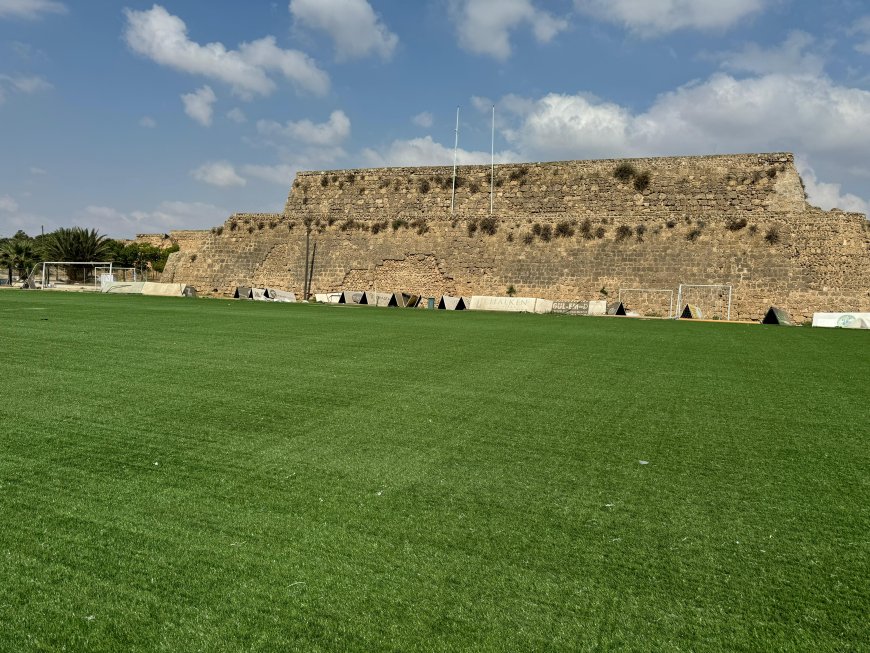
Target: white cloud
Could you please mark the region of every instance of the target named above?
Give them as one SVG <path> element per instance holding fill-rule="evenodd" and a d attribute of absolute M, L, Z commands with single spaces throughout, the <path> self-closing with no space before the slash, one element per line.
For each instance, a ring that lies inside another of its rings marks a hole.
<path fill-rule="evenodd" d="M 280 164 L 272 166 L 248 164 L 242 167 L 242 172 L 248 176 L 257 178 L 288 188 L 299 168 L 297 166 L 286 164 Z"/>
<path fill-rule="evenodd" d="M 0 0 L 0 18 L 10 17 L 28 19 L 35 19 L 39 18 L 44 14 L 52 13 L 55 14 L 65 14 L 68 10 L 64 4 L 55 0 Z"/>
<path fill-rule="evenodd" d="M 471 99 L 472 106 L 478 111 L 482 113 L 490 111 L 494 103 L 487 97 L 476 96 L 472 96 Z"/>
<path fill-rule="evenodd" d="M 283 125 L 277 122 L 261 120 L 257 124 L 258 132 L 265 135 L 277 134 L 282 135 L 307 144 L 321 146 L 335 146 L 341 143 L 351 134 L 351 124 L 349 119 L 343 111 L 337 110 L 332 112 L 327 122 L 316 124 L 309 120 L 289 121 Z"/>
<path fill-rule="evenodd" d="M 747 44 L 742 50 L 722 53 L 714 57 L 721 62 L 722 67 L 735 72 L 747 72 L 755 74 L 784 73 L 791 74 L 810 74 L 817 75 L 823 72 L 825 60 L 820 54 L 806 51 L 815 44 L 816 39 L 808 33 L 800 31 L 792 31 L 782 45 L 766 49 L 754 43 Z"/>
<path fill-rule="evenodd" d="M 4 103 L 7 93 L 33 94 L 49 90 L 54 87 L 44 79 L 38 76 L 15 76 L 0 74 L 0 104 Z"/>
<path fill-rule="evenodd" d="M 854 22 L 852 28 L 848 31 L 852 35 L 858 34 L 866 39 L 855 45 L 855 50 L 861 53 L 870 55 L 870 14 Z"/>
<path fill-rule="evenodd" d="M 568 23 L 563 19 L 558 18 L 536 6 L 532 0 L 450 0 L 450 14 L 457 30 L 460 46 L 473 53 L 487 55 L 502 61 L 508 59 L 511 54 L 510 36 L 512 31 L 526 24 L 530 27 L 537 41 L 543 43 L 549 42 L 561 31 L 567 29 Z"/>
<path fill-rule="evenodd" d="M 453 161 L 453 149 L 436 142 L 429 136 L 408 140 L 396 140 L 387 147 L 381 150 L 367 149 L 363 151 L 362 156 L 367 165 L 374 167 L 399 166 L 426 166 L 451 165 Z M 476 165 L 489 164 L 491 160 L 491 152 L 471 151 L 459 149 L 457 155 L 458 165 Z M 519 155 L 512 151 L 496 152 L 496 160 L 501 163 L 516 161 L 520 159 Z"/>
<path fill-rule="evenodd" d="M 47 173 L 48 172 L 44 169 L 39 167 L 34 166 L 29 168 L 29 170 L 30 174 L 38 176 L 46 175 Z"/>
<path fill-rule="evenodd" d="M 378 17 L 367 0 L 290 0 L 289 9 L 297 22 L 308 27 L 326 32 L 333 39 L 337 58 L 342 61 L 376 54 L 385 60 L 391 57 L 398 43 L 398 37 L 390 31 Z"/>
<path fill-rule="evenodd" d="M 74 222 L 82 226 L 89 227 L 116 237 L 131 237 L 138 233 L 164 233 L 174 229 L 201 229 L 210 227 L 224 220 L 230 214 L 226 209 L 210 204 L 197 202 L 167 201 L 161 203 L 156 209 L 149 211 L 136 210 L 128 212 L 123 212 L 111 207 L 95 205 L 91 205 L 76 214 Z"/>
<path fill-rule="evenodd" d="M 595 18 L 619 24 L 635 32 L 648 36 L 658 35 L 684 29 L 712 30 L 729 28 L 741 20 L 763 10 L 771 0 L 575 0 L 575 5 L 578 10 Z"/>
<path fill-rule="evenodd" d="M 191 118 L 200 124 L 207 127 L 212 124 L 213 110 L 213 106 L 217 99 L 212 89 L 206 85 L 192 93 L 180 96 L 184 105 L 185 113 Z"/>
<path fill-rule="evenodd" d="M 248 43 L 241 44 L 239 50 L 244 58 L 252 64 L 266 70 L 281 72 L 284 77 L 303 89 L 320 96 L 324 95 L 328 92 L 330 84 L 328 75 L 317 66 L 316 62 L 307 55 L 297 50 L 284 50 L 277 46 L 275 38 L 270 36 Z"/>
<path fill-rule="evenodd" d="M 582 157 L 679 153 L 707 153 L 723 151 L 757 151 L 761 149 L 795 149 L 813 154 L 860 160 L 870 145 L 870 133 L 862 127 L 870 122 L 870 92 L 837 85 L 825 76 L 774 74 L 738 79 L 726 74 L 717 73 L 705 81 L 684 86 L 658 97 L 646 112 L 636 114 L 624 107 L 588 96 L 550 94 L 537 100 L 514 104 L 521 123 L 505 131 L 507 138 L 529 156 Z"/>
<path fill-rule="evenodd" d="M 7 87 L 19 92 L 26 94 L 31 94 L 52 89 L 52 85 L 44 79 L 38 76 L 18 76 L 0 75 L 0 83 L 4 83 Z"/>
<path fill-rule="evenodd" d="M 434 120 L 432 113 L 428 112 L 422 112 L 413 117 L 412 120 L 413 123 L 419 126 L 427 129 L 432 127 Z"/>
<path fill-rule="evenodd" d="M 804 182 L 810 203 L 826 210 L 837 208 L 851 212 L 863 213 L 870 216 L 870 203 L 854 194 L 842 192 L 842 185 L 838 183 L 827 183 L 819 181 L 814 169 L 803 159 L 799 157 L 796 162 L 800 174 Z"/>
<path fill-rule="evenodd" d="M 226 161 L 217 161 L 213 162 L 209 162 L 196 169 L 191 171 L 191 175 L 196 179 L 202 182 L 219 187 L 223 187 L 246 186 L 246 180 L 237 174 L 232 164 Z"/>
<path fill-rule="evenodd" d="M 4 103 L 7 93 L 33 94 L 49 90 L 53 88 L 51 84 L 42 78 L 37 76 L 13 76 L 0 74 L 0 104 Z"/>
<path fill-rule="evenodd" d="M 13 213 L 17 212 L 19 208 L 18 204 L 11 196 L 7 195 L 0 195 L 0 211 L 4 212 Z"/>
<path fill-rule="evenodd" d="M 530 158 L 545 158 L 568 159 L 625 154 L 631 149 L 629 133 L 632 127 L 632 118 L 629 111 L 615 104 L 603 102 L 580 95 L 549 94 L 530 105 L 527 109 L 522 107 L 520 126 L 504 129 L 504 136 Z M 505 112 L 512 112 L 509 104 L 503 107 Z"/>
<path fill-rule="evenodd" d="M 281 49 L 276 44 L 274 37 L 269 36 L 249 43 L 242 43 L 237 50 L 227 49 L 220 41 L 201 45 L 189 39 L 185 22 L 159 5 L 154 5 L 149 11 L 124 10 L 127 21 L 124 37 L 131 50 L 160 64 L 185 72 L 215 79 L 230 85 L 234 92 L 247 100 L 256 94 L 268 96 L 276 89 L 276 83 L 267 75 L 267 71 L 277 71 L 300 88 L 319 95 L 325 94 L 329 87 L 329 78 L 310 57 L 298 51 Z"/>
<path fill-rule="evenodd" d="M 144 117 L 140 119 L 139 124 L 141 127 L 152 129 L 156 127 L 157 125 L 156 121 L 152 117 L 148 116 L 144 116 Z"/>
<path fill-rule="evenodd" d="M 231 110 L 227 113 L 227 117 L 234 122 L 241 124 L 247 122 L 247 118 L 244 112 L 240 108 L 236 107 Z"/>
<path fill-rule="evenodd" d="M 48 56 L 44 51 L 34 47 L 31 44 L 19 41 L 13 41 L 8 44 L 18 58 L 28 63 L 38 61 L 42 62 L 50 60 Z"/>

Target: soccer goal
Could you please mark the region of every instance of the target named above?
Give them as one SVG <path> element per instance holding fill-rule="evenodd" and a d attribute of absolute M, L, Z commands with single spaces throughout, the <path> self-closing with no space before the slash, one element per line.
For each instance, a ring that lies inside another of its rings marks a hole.
<path fill-rule="evenodd" d="M 723 284 L 701 285 L 681 284 L 678 291 L 677 310 L 681 311 L 687 304 L 699 308 L 703 318 L 717 320 L 731 320 L 731 314 L 733 289 L 731 285 Z"/>
<path fill-rule="evenodd" d="M 55 261 L 42 263 L 37 285 L 43 289 L 66 290 L 81 290 L 100 291 L 102 282 L 113 281 L 113 262 L 83 262 Z"/>
<path fill-rule="evenodd" d="M 627 288 L 628 289 L 619 288 L 618 300 L 625 305 L 627 310 L 648 317 L 674 317 L 674 291 L 669 289 Z"/>

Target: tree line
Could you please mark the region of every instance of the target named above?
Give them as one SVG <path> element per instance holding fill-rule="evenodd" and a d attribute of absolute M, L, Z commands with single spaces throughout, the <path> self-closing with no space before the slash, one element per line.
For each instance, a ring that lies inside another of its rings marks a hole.
<path fill-rule="evenodd" d="M 112 262 L 117 266 L 162 272 L 170 254 L 179 250 L 178 245 L 165 249 L 142 243 L 124 243 L 101 234 L 97 230 L 78 227 L 58 229 L 50 233 L 33 237 L 20 230 L 10 238 L 0 238 L 0 269 L 6 269 L 8 283 L 12 284 L 17 279 L 25 279 L 35 266 L 43 261 L 98 262 Z"/>

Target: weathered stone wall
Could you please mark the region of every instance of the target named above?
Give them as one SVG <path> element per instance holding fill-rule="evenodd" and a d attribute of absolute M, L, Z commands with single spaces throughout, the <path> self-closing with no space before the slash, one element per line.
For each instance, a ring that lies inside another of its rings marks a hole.
<path fill-rule="evenodd" d="M 681 283 L 734 285 L 733 319 L 759 319 L 769 305 L 781 305 L 802 320 L 821 310 L 870 310 L 870 228 L 862 215 L 822 211 L 806 205 L 802 185 L 790 154 L 776 154 L 557 163 L 497 166 L 493 219 L 489 217 L 489 167 L 461 167 L 455 209 L 451 214 L 450 168 L 408 168 L 302 173 L 295 179 L 284 214 L 237 214 L 210 232 L 196 232 L 178 241 L 182 250 L 171 257 L 162 280 L 190 283 L 206 294 L 230 294 L 236 285 L 274 286 L 302 292 L 307 231 L 316 255 L 312 289 L 317 293 L 345 289 L 411 290 L 431 297 L 441 294 L 505 294 L 510 285 L 521 295 L 558 299 L 615 298 L 620 288 L 676 288 Z M 636 173 L 621 181 L 613 175 L 617 167 L 628 162 Z"/>

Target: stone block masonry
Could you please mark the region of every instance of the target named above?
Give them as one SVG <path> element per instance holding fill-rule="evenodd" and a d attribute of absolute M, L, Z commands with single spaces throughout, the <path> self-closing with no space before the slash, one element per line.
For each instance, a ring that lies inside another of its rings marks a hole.
<path fill-rule="evenodd" d="M 814 311 L 870 310 L 870 226 L 863 215 L 821 210 L 808 205 L 791 153 L 561 162 L 496 166 L 494 214 L 489 216 L 490 167 L 466 166 L 459 168 L 455 208 L 451 213 L 452 169 L 447 167 L 370 169 L 298 173 L 282 214 L 236 214 L 210 231 L 169 233 L 182 249 L 169 259 L 162 281 L 192 284 L 203 294 L 230 296 L 236 285 L 271 286 L 301 293 L 304 280 L 306 234 L 317 246 L 312 291 L 407 289 L 427 295 L 504 295 L 511 285 L 519 295 L 561 300 L 613 298 L 620 288 L 676 288 L 681 283 L 734 285 L 733 319 L 760 319 L 771 304 L 784 307 L 798 320 L 808 320 Z"/>

